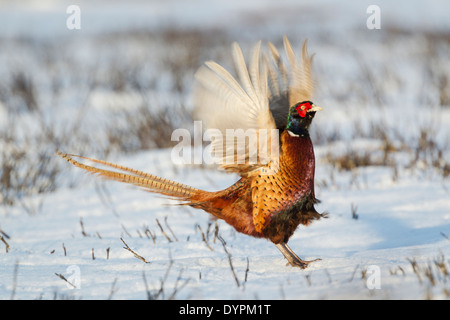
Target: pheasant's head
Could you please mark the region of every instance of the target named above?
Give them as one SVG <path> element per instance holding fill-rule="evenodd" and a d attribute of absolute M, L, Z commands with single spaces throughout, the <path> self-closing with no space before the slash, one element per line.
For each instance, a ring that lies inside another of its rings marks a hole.
<path fill-rule="evenodd" d="M 313 104 L 311 101 L 304 101 L 294 105 L 290 108 L 287 123 L 286 129 L 291 136 L 298 136 L 302 137 L 304 136 L 308 136 L 308 129 L 316 112 L 322 110 L 322 108 Z"/>

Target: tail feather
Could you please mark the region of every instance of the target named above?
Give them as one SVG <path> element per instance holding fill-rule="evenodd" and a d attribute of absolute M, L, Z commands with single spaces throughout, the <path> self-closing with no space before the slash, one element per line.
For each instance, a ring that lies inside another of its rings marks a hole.
<path fill-rule="evenodd" d="M 108 162 L 82 156 L 57 152 L 57 154 L 73 165 L 85 170 L 90 173 L 109 179 L 135 185 L 143 188 L 148 191 L 162 194 L 179 200 L 190 201 L 192 197 L 199 193 L 204 191 L 179 183 L 150 174 L 123 166 Z M 75 157 L 97 163 L 120 171 L 107 170 L 98 168 L 84 164 L 74 159 Z"/>

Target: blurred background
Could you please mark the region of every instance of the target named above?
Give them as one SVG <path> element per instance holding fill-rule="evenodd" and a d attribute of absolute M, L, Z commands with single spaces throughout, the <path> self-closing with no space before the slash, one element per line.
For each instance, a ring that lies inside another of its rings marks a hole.
<path fill-rule="evenodd" d="M 315 53 L 314 74 L 317 87 L 314 102 L 325 109 L 316 119 L 312 131 L 315 146 L 327 146 L 319 150 L 319 157 L 335 171 L 351 171 L 360 166 L 380 165 L 392 168 L 392 180 L 404 170 L 429 169 L 445 178 L 449 175 L 450 73 L 449 53 L 450 41 L 450 4 L 446 1 L 304 1 L 292 0 L 208 1 L 204 0 L 130 1 L 43 1 L 0 1 L 0 203 L 9 206 L 26 196 L 55 190 L 59 185 L 76 185 L 76 179 L 62 174 L 61 166 L 66 165 L 54 157 L 55 150 L 104 158 L 134 153 L 144 150 L 172 147 L 170 136 L 175 128 L 192 128 L 190 95 L 195 71 L 205 60 L 215 60 L 227 68 L 231 67 L 231 43 L 237 40 L 247 54 L 257 40 L 270 41 L 282 48 L 282 36 L 286 34 L 298 50 L 307 38 L 310 53 Z M 379 7 L 379 29 L 369 29 L 367 24 L 373 12 L 366 12 L 371 4 Z M 67 9 L 74 4 L 79 7 L 79 29 L 68 28 L 74 14 Z M 322 180 L 323 186 L 332 183 L 333 177 L 331 173 L 328 181 Z"/>

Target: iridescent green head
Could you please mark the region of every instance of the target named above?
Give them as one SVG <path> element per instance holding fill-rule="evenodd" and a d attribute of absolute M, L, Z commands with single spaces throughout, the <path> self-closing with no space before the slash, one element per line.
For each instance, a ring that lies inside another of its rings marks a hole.
<path fill-rule="evenodd" d="M 322 108 L 313 104 L 311 101 L 304 101 L 294 105 L 290 108 L 287 123 L 286 129 L 291 136 L 302 137 L 309 135 L 308 130 L 309 127 L 316 112 L 322 110 Z"/>

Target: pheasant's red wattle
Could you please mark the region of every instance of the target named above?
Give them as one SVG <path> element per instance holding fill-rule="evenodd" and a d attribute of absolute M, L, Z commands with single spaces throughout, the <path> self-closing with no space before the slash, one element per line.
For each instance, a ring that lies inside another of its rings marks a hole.
<path fill-rule="evenodd" d="M 296 109 L 298 113 L 302 118 L 306 116 L 307 111 L 311 109 L 312 107 L 310 103 L 308 102 L 304 102 L 306 103 L 299 104 L 296 108 Z"/>

